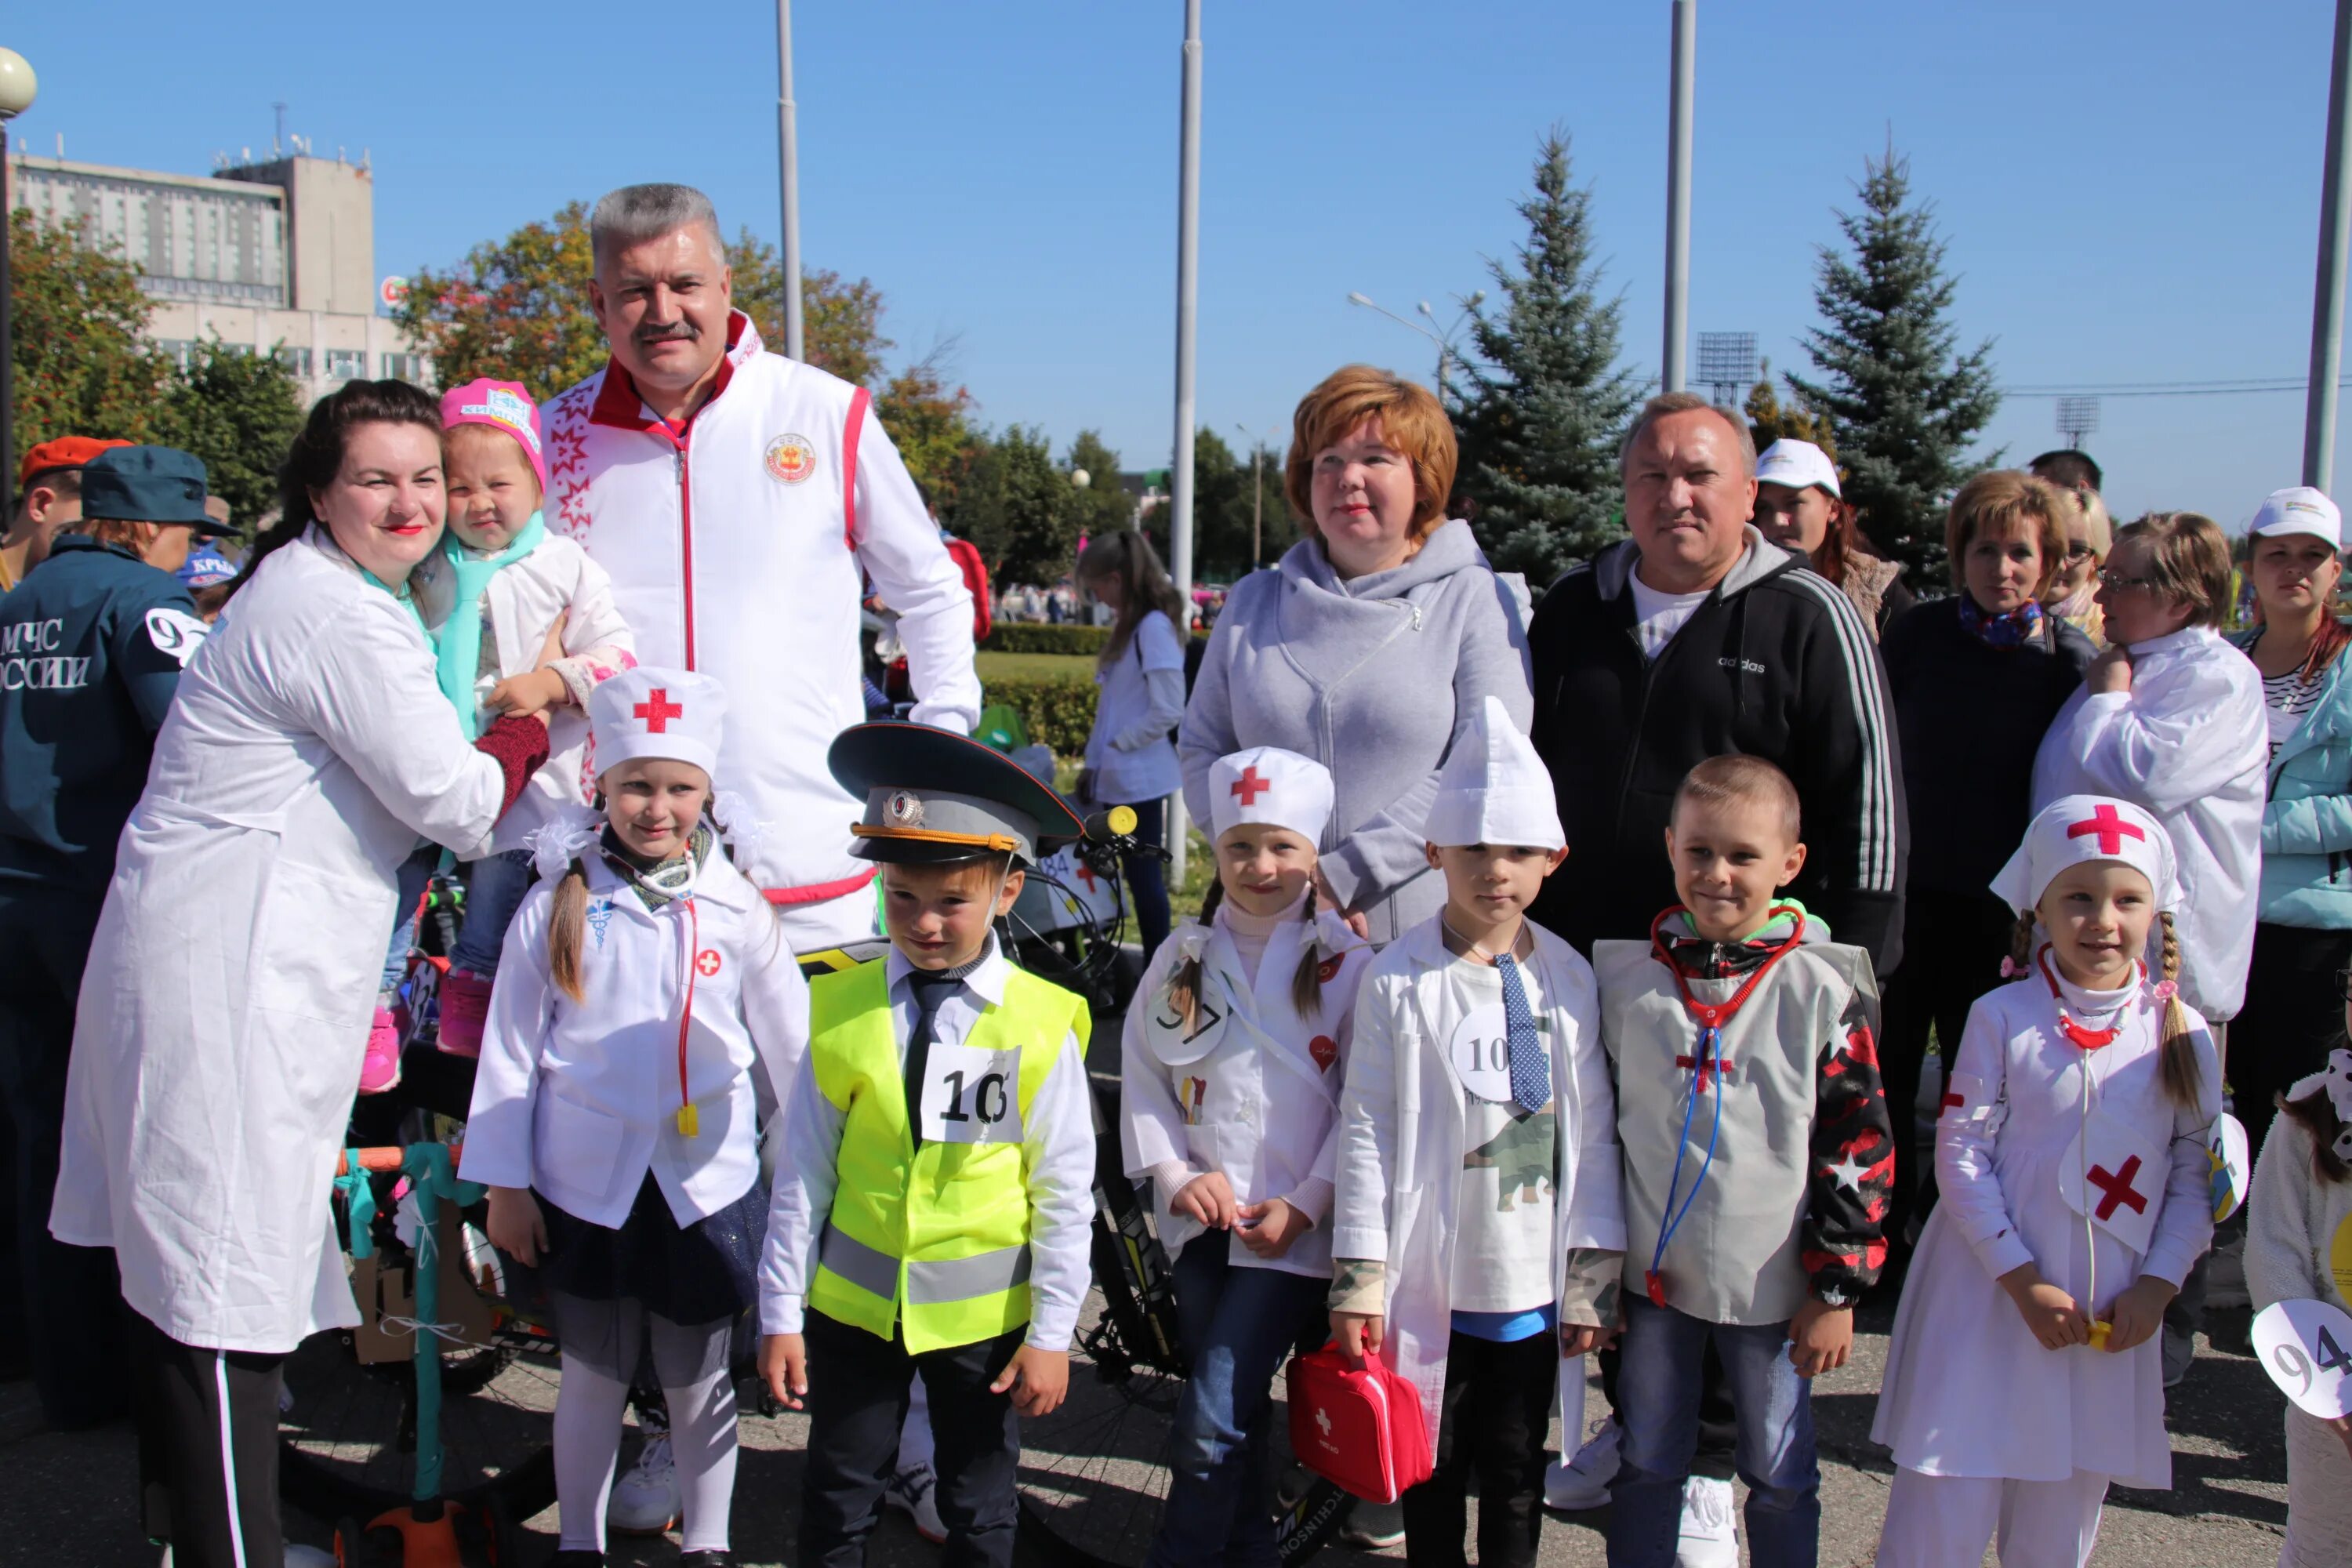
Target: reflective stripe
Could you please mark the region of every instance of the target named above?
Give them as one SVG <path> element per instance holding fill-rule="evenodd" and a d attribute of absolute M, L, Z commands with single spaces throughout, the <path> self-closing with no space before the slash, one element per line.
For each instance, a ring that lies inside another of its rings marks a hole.
<path fill-rule="evenodd" d="M 848 1282 L 887 1300 L 897 1296 L 898 1260 L 850 1237 L 828 1222 L 822 1237 L 820 1264 Z"/>
<path fill-rule="evenodd" d="M 911 1262 L 907 1269 L 908 1303 L 916 1306 L 959 1301 L 1007 1291 L 1028 1281 L 1032 1264 L 1026 1244 L 959 1258 Z"/>

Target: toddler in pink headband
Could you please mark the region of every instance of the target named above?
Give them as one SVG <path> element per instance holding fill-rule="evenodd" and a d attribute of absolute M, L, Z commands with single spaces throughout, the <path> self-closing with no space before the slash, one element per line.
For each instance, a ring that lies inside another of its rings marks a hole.
<path fill-rule="evenodd" d="M 542 495 L 548 483 L 539 410 L 521 384 L 479 378 L 445 392 L 440 410 L 445 432 L 463 425 L 481 425 L 503 431 L 517 440 L 530 462 Z"/>

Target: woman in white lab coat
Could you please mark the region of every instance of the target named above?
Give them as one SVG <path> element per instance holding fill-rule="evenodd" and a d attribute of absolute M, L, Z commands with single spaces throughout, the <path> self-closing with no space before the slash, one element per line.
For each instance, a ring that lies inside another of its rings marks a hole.
<path fill-rule="evenodd" d="M 1122 1058 L 1123 1152 L 1129 1175 L 1151 1178 L 1160 1235 L 1175 1258 L 1179 1327 L 1192 1371 L 1176 1421 L 1171 1483 L 1150 1559 L 1157 1568 L 1273 1561 L 1273 1511 L 1264 1504 L 1270 1381 L 1295 1342 L 1318 1327 L 1330 1268 L 1329 1223 L 1339 1110 L 1357 990 L 1371 950 L 1336 912 L 1313 910 L 1315 848 L 1332 808 L 1333 782 L 1320 763 L 1275 747 L 1221 757 L 1207 775 L 1219 880 L 1203 923 L 1187 923 L 1158 952 L 1127 1015 Z"/>
<path fill-rule="evenodd" d="M 399 865 L 421 835 L 471 857 L 548 752 L 543 722 L 503 720 L 469 745 L 436 682 L 434 659 L 405 584 L 409 571 L 437 542 L 444 521 L 438 409 L 430 395 L 399 382 L 352 382 L 314 406 L 280 477 L 283 521 L 261 538 L 219 626 L 186 669 L 157 742 L 146 789 L 126 826 L 79 1002 L 52 1231 L 62 1242 L 116 1249 L 139 1364 L 142 1446 L 150 1536 L 172 1541 L 178 1568 L 283 1560 L 275 1492 L 279 1363 L 310 1331 L 358 1322 L 331 1233 L 330 1186 L 356 1086 Z"/>

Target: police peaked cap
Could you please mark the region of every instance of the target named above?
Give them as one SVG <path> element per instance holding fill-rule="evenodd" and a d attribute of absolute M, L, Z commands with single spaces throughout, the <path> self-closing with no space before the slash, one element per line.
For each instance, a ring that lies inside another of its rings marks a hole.
<path fill-rule="evenodd" d="M 1053 789 L 991 747 L 950 731 L 906 721 L 875 721 L 854 726 L 836 735 L 827 757 L 834 779 L 865 804 L 851 853 L 864 859 L 890 863 L 939 864 L 1003 852 L 1034 864 L 1042 851 L 1084 836 L 1084 824 Z"/>

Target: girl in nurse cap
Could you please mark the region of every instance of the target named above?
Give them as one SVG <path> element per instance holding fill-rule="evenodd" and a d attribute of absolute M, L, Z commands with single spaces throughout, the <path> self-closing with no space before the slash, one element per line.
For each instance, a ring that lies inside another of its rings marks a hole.
<path fill-rule="evenodd" d="M 768 1205 L 755 1144 L 759 1116 L 772 1111 L 806 1045 L 807 992 L 761 894 L 730 863 L 709 808 L 725 716 L 723 689 L 698 673 L 638 667 L 598 684 L 588 700 L 599 802 L 536 832 L 531 846 L 541 877 L 509 926 L 486 1023 L 460 1174 L 490 1186 L 488 1235 L 499 1247 L 541 1271 L 556 1319 L 564 1367 L 554 1417 L 554 1454 L 563 1522 L 558 1561 L 603 1561 L 605 1512 L 629 1383 L 646 1336 L 668 1405 L 683 1502 L 685 1564 L 725 1563 L 737 1440 L 728 1339 L 737 1314 L 752 1301 Z"/>
<path fill-rule="evenodd" d="M 1153 1181 L 1162 1240 L 1174 1249 L 1181 1326 L 1192 1365 L 1229 1359 L 1231 1377 L 1188 1382 L 1178 1414 L 1172 1480 L 1152 1553 L 1155 1561 L 1198 1563 L 1255 1555 L 1271 1545 L 1265 1510 L 1254 1506 L 1271 1380 L 1295 1341 L 1318 1328 L 1330 1273 L 1329 1218 L 1335 1171 L 1339 1104 L 1352 1033 L 1356 994 L 1371 950 L 1337 914 L 1314 910 L 1316 852 L 1333 805 L 1333 780 L 1318 762 L 1271 746 L 1221 757 L 1208 773 L 1218 875 L 1198 921 L 1182 924 L 1156 953 L 1126 1020 L 1123 1058 L 1123 1147 L 1128 1174 Z"/>
<path fill-rule="evenodd" d="M 1992 888 L 2020 913 L 2010 983 L 1976 1002 L 1959 1044 L 1938 1128 L 1937 1167 L 1944 1195 L 1923 1234 L 1896 1320 L 1873 1437 L 1892 1447 L 1897 1467 L 1877 1562 L 1883 1565 L 1975 1563 L 1998 1530 L 2005 1562 L 2087 1562 L 2107 1485 L 2168 1489 L 2171 1476 L 2157 1331 L 2165 1308 L 2212 1237 L 2206 1137 L 2219 1112 L 2220 1070 L 2204 1021 L 2177 995 L 2179 953 L 2170 912 L 2180 898 L 2172 844 L 2162 825 L 2137 805 L 2109 797 L 2073 795 L 2042 809 Z"/>

